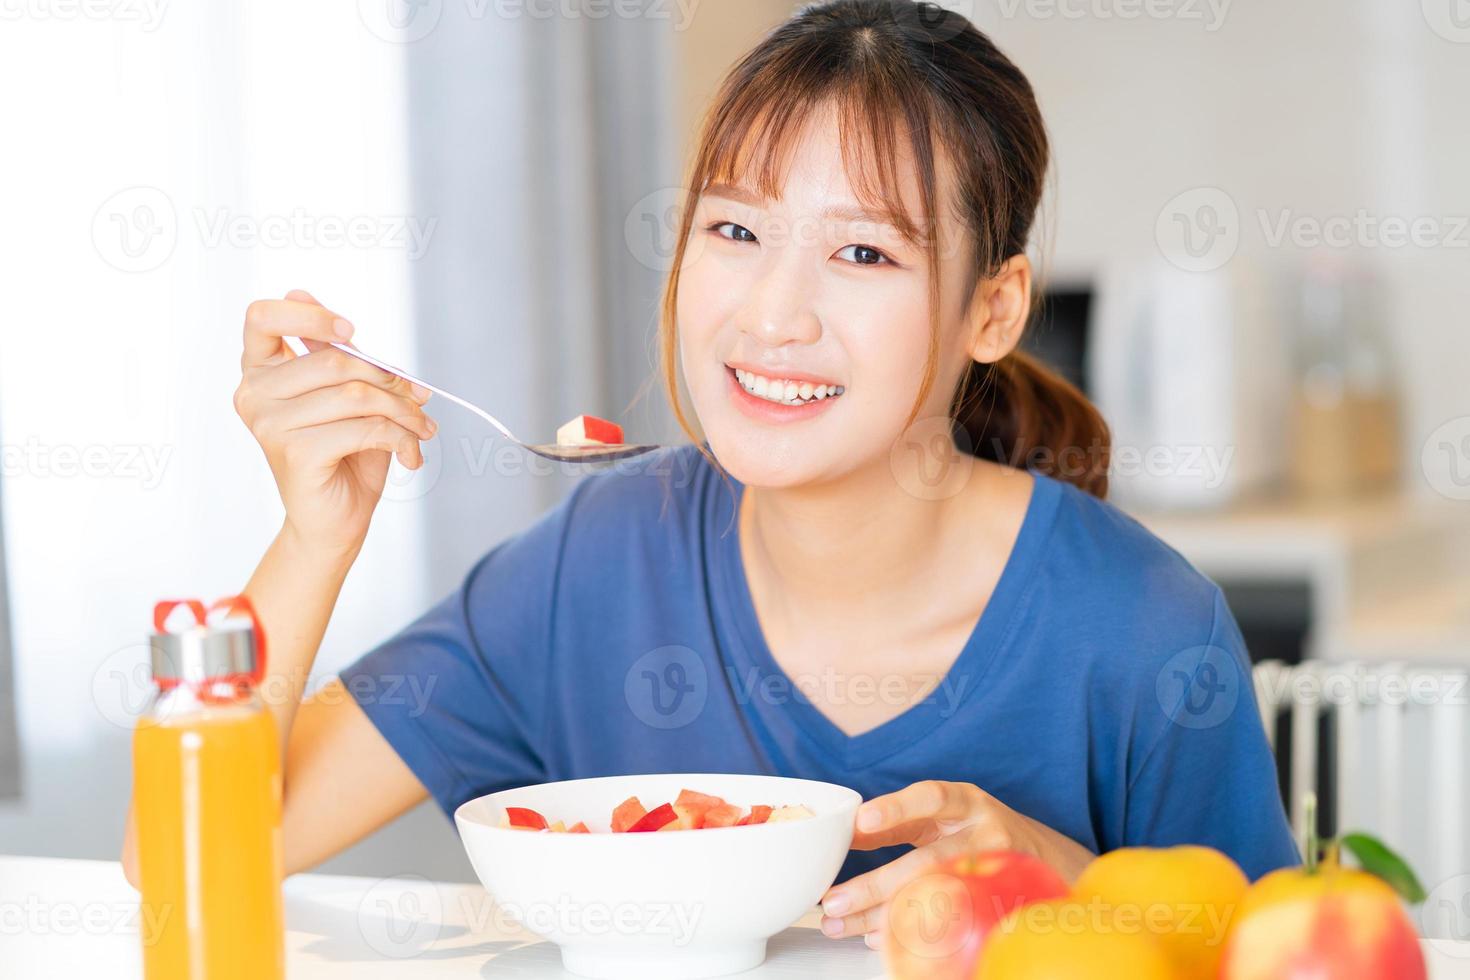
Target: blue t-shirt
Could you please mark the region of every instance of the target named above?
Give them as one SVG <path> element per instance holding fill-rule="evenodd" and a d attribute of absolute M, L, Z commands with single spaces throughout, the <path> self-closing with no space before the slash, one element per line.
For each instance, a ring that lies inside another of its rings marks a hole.
<path fill-rule="evenodd" d="M 1252 878 L 1299 860 L 1277 788 L 1276 772 L 1255 701 L 1243 639 L 1217 587 L 1121 511 L 1068 485 L 1038 474 L 1018 539 L 988 605 L 954 665 L 926 699 L 874 729 L 849 737 L 804 696 L 813 688 L 847 697 L 884 697 L 884 679 L 842 675 L 843 651 L 832 649 L 830 676 L 792 679 L 777 665 L 763 639 L 742 564 L 735 513 L 742 487 L 689 448 L 662 451 L 634 467 L 588 476 L 557 509 L 480 560 L 457 591 L 343 672 L 342 680 L 365 712 L 447 813 L 476 796 L 525 784 L 605 775 L 666 772 L 769 773 L 849 785 L 867 799 L 927 778 L 967 782 L 1098 853 L 1125 845 L 1206 844 L 1228 853 Z M 902 847 L 849 854 L 841 880 L 895 858 Z"/>

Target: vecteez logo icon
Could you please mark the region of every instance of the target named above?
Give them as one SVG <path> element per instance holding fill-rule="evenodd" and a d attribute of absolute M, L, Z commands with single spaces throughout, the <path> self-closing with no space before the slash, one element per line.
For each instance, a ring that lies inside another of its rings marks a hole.
<path fill-rule="evenodd" d="M 656 272 L 665 273 L 672 271 L 684 207 L 688 196 L 687 188 L 669 187 L 656 190 L 646 195 L 634 204 L 625 218 L 624 233 L 625 243 L 630 253 L 644 267 Z M 704 237 L 692 229 L 685 253 L 685 263 L 696 261 L 704 246 Z"/>
<path fill-rule="evenodd" d="M 120 647 L 107 655 L 97 666 L 91 678 L 91 695 L 95 708 L 105 720 L 121 729 L 132 730 L 149 707 L 155 690 L 150 660 L 151 648 L 149 644 L 141 642 Z"/>
<path fill-rule="evenodd" d="M 366 29 L 379 39 L 391 43 L 407 44 L 423 39 L 435 29 L 443 13 L 443 0 L 357 0 L 359 18 Z"/>
<path fill-rule="evenodd" d="M 1447 499 L 1461 501 L 1470 500 L 1470 416 L 1463 416 L 1448 421 L 1433 431 L 1425 441 L 1421 454 L 1421 468 L 1426 480 L 1435 491 Z"/>
<path fill-rule="evenodd" d="M 903 490 L 918 499 L 932 501 L 948 499 L 960 493 L 968 483 L 973 471 L 975 459 L 970 450 L 968 434 L 947 416 L 935 416 L 919 419 L 907 428 L 889 450 L 890 471 Z"/>
<path fill-rule="evenodd" d="M 1236 708 L 1243 684 L 1242 672 L 1234 656 L 1222 647 L 1207 645 L 1185 649 L 1171 656 L 1156 677 L 1156 697 L 1165 717 L 1186 728 L 1195 729 L 1213 728 L 1228 720 Z"/>
<path fill-rule="evenodd" d="M 400 464 L 396 455 L 391 459 L 381 495 L 382 500 L 393 502 L 406 502 L 420 499 L 432 491 L 441 478 L 444 464 L 444 445 L 446 440 L 442 437 L 419 442 L 424 465 L 415 470 L 410 470 Z"/>
<path fill-rule="evenodd" d="M 417 956 L 427 947 L 439 939 L 444 912 L 443 900 L 434 884 L 422 876 L 414 874 L 402 874 L 375 882 L 360 899 L 357 911 L 357 922 L 359 934 L 367 945 L 379 955 L 393 959 L 407 959 Z"/>
<path fill-rule="evenodd" d="M 625 700 L 635 717 L 652 728 L 675 729 L 687 726 L 701 714 L 707 700 L 709 688 L 707 669 L 696 651 L 684 646 L 670 645 L 654 649 L 638 658 L 626 672 L 624 690 Z"/>
<path fill-rule="evenodd" d="M 1230 195 L 1217 187 L 1199 187 L 1178 194 L 1163 207 L 1156 221 L 1155 238 L 1162 255 L 1172 264 L 1181 269 L 1192 272 L 1207 272 L 1221 268 L 1234 256 L 1239 244 L 1241 227 L 1238 208 Z"/>
<path fill-rule="evenodd" d="M 177 213 L 169 196 L 156 187 L 140 185 L 118 191 L 100 205 L 93 217 L 91 233 L 94 246 L 104 261 L 120 271 L 132 273 L 155 270 L 170 258 L 177 244 L 178 234 Z"/>
<path fill-rule="evenodd" d="M 900 29 L 921 42 L 946 42 L 961 33 L 968 24 L 976 22 L 977 10 L 976 0 L 945 0 L 935 5 L 902 4 L 895 7 L 895 18 Z M 1012 15 L 1016 5 L 1012 4 Z M 949 16 L 957 13 L 959 17 Z"/>
<path fill-rule="evenodd" d="M 1463 44 L 1470 43 L 1470 0 L 1420 0 L 1422 13 L 1429 26 L 1434 33 L 1451 42 Z"/>

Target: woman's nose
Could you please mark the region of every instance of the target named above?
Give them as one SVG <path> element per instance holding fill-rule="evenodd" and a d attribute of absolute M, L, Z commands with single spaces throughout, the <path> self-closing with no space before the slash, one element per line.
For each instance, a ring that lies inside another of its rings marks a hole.
<path fill-rule="evenodd" d="M 821 323 L 812 306 L 811 290 L 806 286 L 810 281 L 810 274 L 794 262 L 773 264 L 754 283 L 747 301 L 740 311 L 738 325 L 741 330 L 762 344 L 773 347 L 791 343 L 802 344 L 815 343 L 821 335 Z"/>

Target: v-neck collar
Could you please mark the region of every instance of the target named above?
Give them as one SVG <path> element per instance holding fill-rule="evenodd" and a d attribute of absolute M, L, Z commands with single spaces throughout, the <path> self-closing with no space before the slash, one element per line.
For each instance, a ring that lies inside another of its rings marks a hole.
<path fill-rule="evenodd" d="M 732 656 L 743 677 L 753 668 L 759 680 L 773 676 L 790 695 L 777 704 L 768 704 L 756 693 L 751 698 L 752 708 L 765 714 L 785 714 L 820 748 L 849 770 L 867 766 L 901 749 L 940 724 L 963 703 L 974 698 L 996 653 L 1005 646 L 1018 617 L 1012 615 L 1030 590 L 1063 493 L 1054 479 L 1033 472 L 1033 487 L 1022 525 L 991 597 L 961 651 L 938 687 L 924 700 L 874 728 L 849 736 L 806 698 L 772 656 L 760 626 L 741 553 L 738 516 L 745 486 L 730 477 L 734 500 L 733 520 L 725 506 L 712 506 L 706 512 L 707 547 L 717 587 L 712 598 L 725 620 L 733 625 L 736 635 Z M 952 689 L 963 681 L 964 686 L 955 697 Z M 730 495 L 716 493 L 727 501 Z"/>

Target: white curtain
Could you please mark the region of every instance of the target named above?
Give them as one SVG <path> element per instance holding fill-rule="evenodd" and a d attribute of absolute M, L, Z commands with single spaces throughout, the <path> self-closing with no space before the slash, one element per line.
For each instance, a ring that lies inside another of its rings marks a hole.
<path fill-rule="evenodd" d="M 0 25 L 1 210 L 8 222 L 0 243 L 0 470 L 23 793 L 19 803 L 0 802 L 0 839 L 6 852 L 115 856 L 128 780 L 128 747 L 152 602 L 168 595 L 221 595 L 239 589 L 281 521 L 280 505 L 260 451 L 232 411 L 242 314 L 249 299 L 306 287 L 355 321 L 358 345 L 478 400 L 530 435 L 549 436 L 558 418 L 583 410 L 618 415 L 640 359 L 628 353 L 651 319 L 658 274 L 621 259 L 624 200 L 668 183 L 663 78 L 667 24 L 502 17 L 493 4 L 418 4 L 442 15 L 423 37 L 410 38 L 395 0 L 326 5 L 255 3 L 24 5 Z M 438 473 L 396 474 L 324 643 L 318 673 L 330 673 L 413 618 L 454 582 L 478 553 L 525 524 L 561 492 L 566 480 L 505 476 L 459 463 L 484 433 L 447 406 L 435 407 L 443 425 Z M 384 870 L 467 875 L 450 827 L 436 814 L 422 812 L 390 842 L 372 843 L 336 867 L 361 871 L 393 854 Z"/>
<path fill-rule="evenodd" d="M 584 412 L 622 420 L 635 438 L 655 440 L 672 434 L 657 389 L 633 407 L 635 397 L 652 375 L 652 339 L 662 274 L 657 253 L 629 244 L 627 232 L 655 213 L 678 178 L 669 80 L 673 24 L 657 19 L 544 17 L 478 18 L 471 7 L 446 4 L 435 31 L 407 48 L 414 210 L 442 217 L 433 250 L 413 268 L 417 365 L 443 385 L 488 408 L 522 438 L 548 442 L 560 422 Z M 450 406 L 431 404 L 441 428 L 429 507 L 430 583 L 436 593 L 452 588 L 482 551 L 558 499 L 575 476 L 553 467 L 531 468 L 518 453 L 496 457 L 494 434 L 484 423 Z"/>

